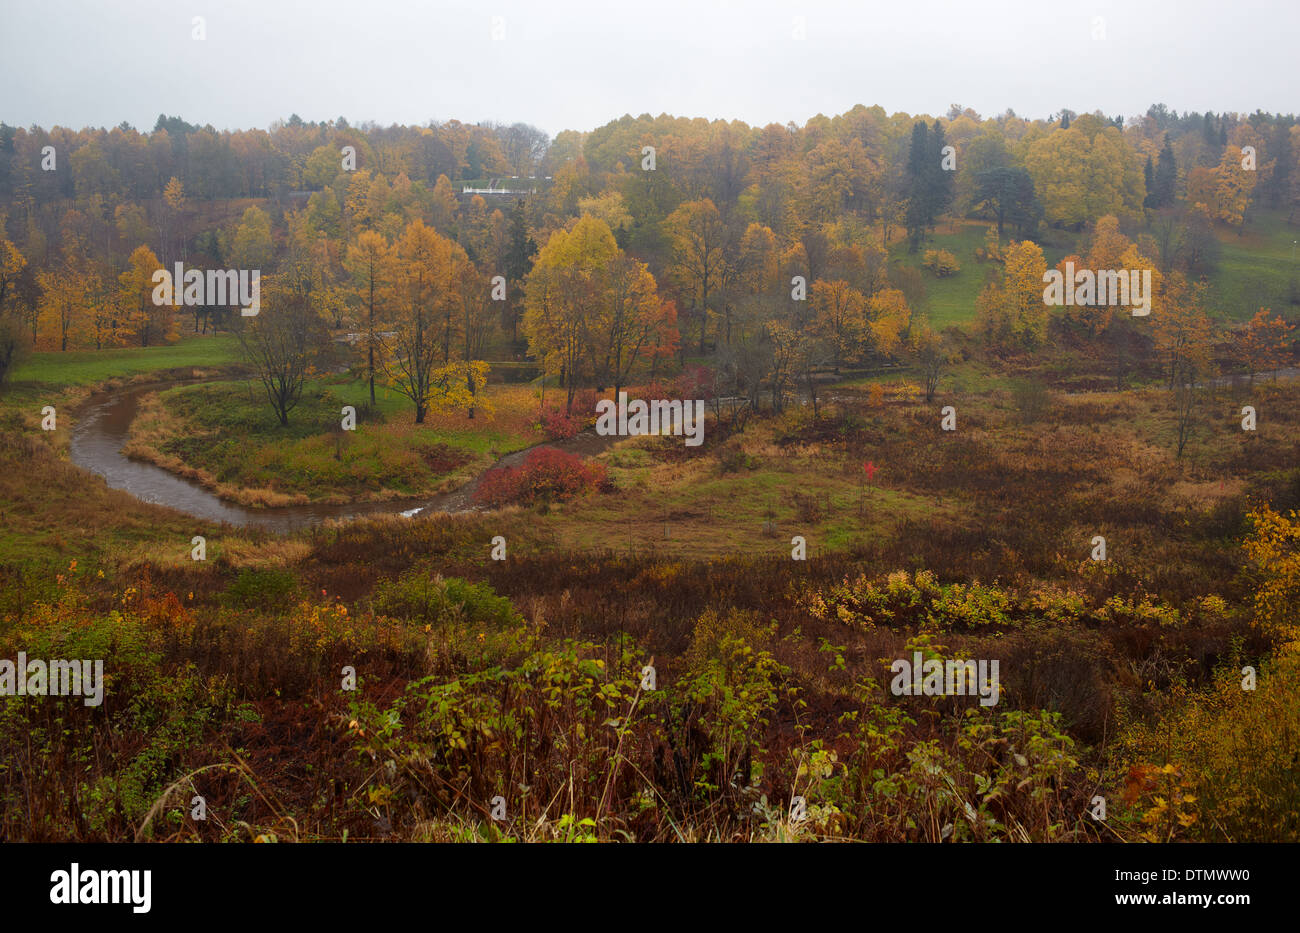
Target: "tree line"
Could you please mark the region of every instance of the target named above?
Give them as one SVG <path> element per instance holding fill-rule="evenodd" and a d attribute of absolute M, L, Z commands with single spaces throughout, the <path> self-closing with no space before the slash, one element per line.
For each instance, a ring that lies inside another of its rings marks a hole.
<path fill-rule="evenodd" d="M 978 301 L 978 332 L 997 346 L 1032 349 L 1044 340 L 1049 315 L 1028 301 L 1037 237 L 1051 229 L 1091 230 L 1100 255 L 1116 256 L 1111 230 L 1143 228 L 1130 259 L 1195 284 L 1212 268 L 1216 227 L 1241 228 L 1260 207 L 1293 212 L 1300 203 L 1300 128 L 1292 115 L 1182 114 L 1158 105 L 1131 121 L 1065 111 L 1044 120 L 982 116 L 955 105 L 943 116 L 895 114 L 862 106 L 835 117 L 816 116 L 802 126 L 628 115 L 589 132 L 562 131 L 553 141 L 532 127 L 444 123 L 412 128 L 287 121 L 268 130 L 218 131 L 161 115 L 153 131 L 0 129 L 0 362 L 33 348 L 55 350 L 164 343 L 184 330 L 257 329 L 226 308 L 159 306 L 148 300 L 149 273 L 179 260 L 198 268 L 256 268 L 271 277 L 264 315 L 281 304 L 308 309 L 327 329 L 352 333 L 372 389 L 377 377 L 409 390 L 418 419 L 439 395 L 473 410 L 485 358 L 530 357 L 564 387 L 568 404 L 579 386 L 618 387 L 694 356 L 710 359 L 721 391 L 780 406 L 799 384 L 817 405 L 815 372 L 910 358 L 929 370 L 952 353 L 925 320 L 926 284 L 915 266 L 889 259 L 893 242 L 922 250 L 943 216 L 984 218 L 997 226 L 983 252 L 992 278 Z M 464 194 L 468 181 L 514 176 L 531 193 L 517 200 Z M 1103 340 L 1112 322 L 1061 316 L 1062 324 Z M 1240 169 L 1247 147 L 1255 166 Z M 54 170 L 41 166 L 53 146 Z"/>

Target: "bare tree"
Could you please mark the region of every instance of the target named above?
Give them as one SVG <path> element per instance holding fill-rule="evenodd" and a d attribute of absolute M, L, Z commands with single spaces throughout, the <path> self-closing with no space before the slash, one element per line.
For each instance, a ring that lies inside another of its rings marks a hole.
<path fill-rule="evenodd" d="M 924 381 L 925 399 L 927 403 L 932 402 L 944 370 L 953 361 L 954 353 L 944 337 L 932 329 L 927 322 L 919 322 L 913 326 L 910 338 L 910 347 L 913 358 L 922 371 Z"/>
<path fill-rule="evenodd" d="M 1181 458 L 1194 430 L 1200 390 L 1196 384 L 1194 371 L 1186 371 L 1182 378 L 1178 379 L 1173 389 L 1177 422 L 1177 457 Z"/>
<path fill-rule="evenodd" d="M 277 286 L 268 287 L 263 309 L 254 317 L 240 320 L 247 321 L 238 333 L 243 357 L 255 370 L 281 425 L 287 425 L 289 413 L 298 405 L 306 379 L 324 365 L 328 356 L 329 336 L 324 322 L 315 311 L 308 292 Z"/>

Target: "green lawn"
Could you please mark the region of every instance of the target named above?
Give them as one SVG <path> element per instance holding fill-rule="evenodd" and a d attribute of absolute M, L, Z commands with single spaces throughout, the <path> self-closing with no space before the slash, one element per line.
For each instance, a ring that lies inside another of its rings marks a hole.
<path fill-rule="evenodd" d="M 926 289 L 931 324 L 939 330 L 954 324 L 964 324 L 974 318 L 975 300 L 983 286 L 989 265 L 976 262 L 975 249 L 983 245 L 986 228 L 984 224 L 962 223 L 957 234 L 936 234 L 915 253 L 909 253 L 906 238 L 890 247 L 890 262 L 911 266 L 921 270 Z M 925 250 L 946 250 L 954 254 L 961 268 L 958 273 L 940 279 L 921 266 Z"/>
<path fill-rule="evenodd" d="M 951 325 L 967 325 L 974 319 L 976 301 L 990 271 L 996 268 L 996 264 L 978 262 L 975 251 L 984 246 L 987 232 L 991 224 L 976 220 L 959 220 L 950 225 L 946 223 L 915 253 L 910 253 L 905 239 L 890 246 L 890 261 L 921 269 L 925 284 L 931 324 L 940 330 Z M 925 250 L 948 250 L 956 257 L 961 268 L 957 274 L 940 278 L 922 267 Z M 1044 246 L 1044 254 L 1049 268 L 1074 249 L 1071 235 L 1053 230 L 1053 238 L 1068 245 Z M 1012 235 L 1008 229 L 1002 236 L 1003 247 L 1011 241 Z"/>
<path fill-rule="evenodd" d="M 1293 247 L 1294 241 L 1300 240 L 1300 227 L 1285 224 L 1285 215 L 1280 212 L 1262 212 L 1251 219 L 1241 233 L 1219 230 L 1222 251 L 1219 267 L 1213 279 L 1216 312 L 1231 320 L 1247 320 L 1263 306 L 1283 315 L 1295 311 L 1289 301 L 1293 285 L 1300 271 L 1300 247 Z"/>
<path fill-rule="evenodd" d="M 284 504 L 278 497 L 304 497 L 319 501 L 412 496 L 463 483 L 503 454 L 526 447 L 542 439 L 533 429 L 524 401 L 531 393 L 524 387 L 491 386 L 485 395 L 498 413 L 471 421 L 462 414 L 431 411 L 426 425 L 414 425 L 410 401 L 396 392 L 377 385 L 375 409 L 368 409 L 369 393 L 366 383 L 335 376 L 308 381 L 286 427 L 279 424 L 257 378 L 177 387 L 161 393 L 162 411 L 152 408 L 138 417 L 133 432 L 135 452 L 175 469 L 180 464 L 203 471 L 206 482 L 230 487 L 228 493 L 246 504 Z M 346 404 L 356 408 L 356 431 L 340 431 L 341 411 Z"/>
<path fill-rule="evenodd" d="M 233 335 L 223 334 L 203 337 L 189 337 L 169 346 L 37 353 L 15 370 L 12 378 L 15 383 L 34 383 L 63 386 L 93 385 L 115 378 L 126 378 L 144 373 L 183 367 L 222 366 L 237 362 L 238 344 Z"/>

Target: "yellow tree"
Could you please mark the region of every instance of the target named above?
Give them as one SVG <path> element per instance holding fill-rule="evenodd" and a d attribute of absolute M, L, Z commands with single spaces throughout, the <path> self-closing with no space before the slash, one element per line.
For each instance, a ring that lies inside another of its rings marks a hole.
<path fill-rule="evenodd" d="M 1182 273 L 1174 271 L 1163 279 L 1159 303 L 1153 303 L 1151 322 L 1156 350 L 1168 370 L 1170 387 L 1174 393 L 1177 439 L 1177 456 L 1181 459 L 1196 424 L 1196 413 L 1202 396 L 1200 381 L 1211 374 L 1213 326 L 1204 309 L 1205 282 L 1189 285 Z"/>
<path fill-rule="evenodd" d="M 26 259 L 10 240 L 3 236 L 3 215 L 0 215 L 0 315 L 4 312 L 6 299 L 19 274 L 26 264 Z"/>
<path fill-rule="evenodd" d="M 618 240 L 620 231 L 626 234 L 631 232 L 635 220 L 628 211 L 622 193 L 616 190 L 605 190 L 597 196 L 578 198 L 578 210 L 582 216 L 594 216 L 607 224 Z"/>
<path fill-rule="evenodd" d="M 676 312 L 673 303 L 661 301 L 654 278 L 646 265 L 619 252 L 603 269 L 597 278 L 597 286 L 601 299 L 597 302 L 595 316 L 584 329 L 584 337 L 598 390 L 612 384 L 615 399 L 632 376 L 638 364 L 652 358 L 669 356 L 677 349 Z"/>
<path fill-rule="evenodd" d="M 173 175 L 164 187 L 163 206 L 158 216 L 159 222 L 159 245 L 165 255 L 174 255 L 172 239 L 179 225 L 185 205 L 185 199 L 182 181 Z M 183 237 L 177 237 L 183 243 Z"/>
<path fill-rule="evenodd" d="M 684 293 L 689 296 L 690 306 L 699 323 L 699 351 L 705 353 L 709 312 L 723 275 L 726 229 L 719 212 L 711 199 L 684 202 L 665 219 L 664 228 L 672 247 L 670 271 Z"/>
<path fill-rule="evenodd" d="M 490 337 L 495 328 L 497 318 L 492 306 L 490 279 L 479 271 L 471 261 L 464 259 L 456 263 L 458 311 L 458 331 L 461 339 L 460 360 L 466 363 L 481 363 L 486 373 L 486 363 L 482 363 Z M 468 415 L 472 420 L 476 415 L 479 389 L 486 385 L 475 367 L 467 367 L 465 371 L 467 393 L 469 397 Z M 485 408 L 490 415 L 491 409 L 485 401 L 477 408 Z"/>
<path fill-rule="evenodd" d="M 119 276 L 118 303 L 122 333 L 139 340 L 141 346 L 149 346 L 151 341 L 168 341 L 176 336 L 174 307 L 171 303 L 153 301 L 156 284 L 152 277 L 161 268 L 157 257 L 147 246 L 141 245 L 132 252 L 127 267 Z M 182 284 L 173 282 L 173 289 L 183 288 Z"/>
<path fill-rule="evenodd" d="M 813 305 L 814 325 L 831 346 L 834 354 L 834 369 L 838 373 L 843 362 L 854 362 L 859 358 L 864 348 L 867 329 L 867 302 L 865 296 L 846 281 L 838 279 L 831 281 L 821 280 L 814 282 L 810 290 L 809 299 Z"/>
<path fill-rule="evenodd" d="M 1244 221 L 1246 211 L 1259 176 L 1259 167 L 1244 168 L 1241 147 L 1227 146 L 1215 171 L 1215 186 L 1212 216 L 1232 227 L 1240 229 Z"/>
<path fill-rule="evenodd" d="M 1270 318 L 1270 309 L 1260 309 L 1247 324 L 1237 343 L 1237 359 L 1249 374 L 1252 382 L 1258 372 L 1272 371 L 1276 380 L 1276 373 L 1290 357 L 1291 333 L 1295 328 L 1279 316 Z"/>
<path fill-rule="evenodd" d="M 371 216 L 371 203 L 369 197 L 372 180 L 371 172 L 366 169 L 358 169 L 351 173 L 344 199 L 344 213 L 349 230 L 355 231 L 371 229 L 377 218 Z"/>
<path fill-rule="evenodd" d="M 57 269 L 38 273 L 37 280 L 41 290 L 39 305 L 40 325 L 45 332 L 51 334 L 53 348 L 66 352 L 75 343 L 86 322 L 87 298 L 87 284 L 83 276 L 67 266 L 61 266 Z"/>
<path fill-rule="evenodd" d="M 1243 543 L 1244 552 L 1253 565 L 1257 580 L 1254 599 L 1255 623 L 1271 635 L 1281 635 L 1293 641 L 1298 635 L 1296 622 L 1300 608 L 1300 514 L 1293 510 L 1288 514 L 1279 513 L 1264 505 L 1247 515 L 1252 527 L 1251 533 Z"/>
<path fill-rule="evenodd" d="M 769 377 L 773 411 L 780 412 L 783 408 L 784 398 L 787 390 L 793 388 L 803 355 L 802 347 L 808 342 L 806 336 L 801 336 L 797 329 L 779 320 L 771 320 L 764 325 L 771 352 Z"/>
<path fill-rule="evenodd" d="M 944 370 L 957 357 L 941 335 L 931 327 L 927 321 L 921 320 L 911 327 L 909 336 L 908 347 L 911 356 L 923 373 L 925 398 L 927 403 L 932 402 Z"/>
<path fill-rule="evenodd" d="M 1095 270 L 1119 268 L 1122 257 L 1131 243 L 1130 239 L 1120 231 L 1118 219 L 1113 215 L 1105 215 L 1098 219 L 1094 228 L 1087 258 L 1088 267 Z"/>
<path fill-rule="evenodd" d="M 119 345 L 122 339 L 120 313 L 116 287 L 111 274 L 103 272 L 97 267 L 92 267 L 89 279 L 89 311 L 85 329 L 92 340 L 96 350 Z"/>
<path fill-rule="evenodd" d="M 457 265 L 468 260 L 460 247 L 417 219 L 411 222 L 395 246 L 395 266 L 391 332 L 381 336 L 384 369 L 392 386 L 413 403 L 417 425 L 423 423 L 432 404 L 460 405 L 463 401 L 462 391 L 467 377 L 463 366 L 451 365 L 444 347 L 445 332 L 444 323 L 448 317 L 455 317 L 461 283 Z"/>
<path fill-rule="evenodd" d="M 1095 118 L 1083 116 L 1067 129 L 1058 129 L 1029 143 L 1025 152 L 1025 166 L 1033 179 L 1035 192 L 1043 205 L 1047 221 L 1052 224 L 1078 225 L 1108 214 L 1140 216 L 1145 192 L 1141 166 L 1137 156 L 1114 126 L 1103 126 Z"/>
<path fill-rule="evenodd" d="M 898 289 L 883 289 L 871 297 L 867 308 L 872 342 L 876 352 L 883 357 L 890 358 L 894 357 L 903 345 L 903 336 L 908 331 L 911 321 L 911 312 L 903 292 Z"/>
<path fill-rule="evenodd" d="M 775 235 L 770 228 L 756 222 L 749 225 L 741 238 L 734 286 L 739 294 L 741 339 L 752 337 L 758 329 L 759 319 L 771 303 L 770 298 L 778 291 L 780 283 L 780 252 Z M 731 335 L 727 334 L 727 342 L 730 343 Z"/>
<path fill-rule="evenodd" d="M 986 285 L 976 302 L 978 327 L 987 341 L 1007 349 L 1015 348 L 1032 349 L 1038 346 L 1045 337 L 1048 317 L 1043 295 L 1046 264 L 1041 248 L 1030 240 L 1010 243 L 1005 252 L 1004 273 L 1000 281 L 995 280 Z"/>
<path fill-rule="evenodd" d="M 13 284 L 26 262 L 22 254 L 3 234 L 5 227 L 5 215 L 0 211 L 0 384 L 6 379 L 30 351 L 34 336 L 29 338 L 19 314 L 7 314 L 7 298 Z"/>
<path fill-rule="evenodd" d="M 490 257 L 491 241 L 492 232 L 486 202 L 481 195 L 474 194 L 462 212 L 462 217 L 458 233 L 458 240 L 466 249 L 473 261 L 481 264 Z"/>
<path fill-rule="evenodd" d="M 236 269 L 263 270 L 268 268 L 272 257 L 271 221 L 268 214 L 254 204 L 245 210 L 239 223 L 223 242 L 227 255 Z"/>
<path fill-rule="evenodd" d="M 371 406 L 376 405 L 375 380 L 376 366 L 375 355 L 379 347 L 377 335 L 383 300 L 392 272 L 392 258 L 388 243 L 382 235 L 372 230 L 363 230 L 348 250 L 345 265 L 350 274 L 364 315 L 365 334 L 361 345 L 367 356 L 367 375 Z"/>
<path fill-rule="evenodd" d="M 579 372 L 583 365 L 587 329 L 599 316 L 602 297 L 600 283 L 606 268 L 620 253 L 609 227 L 602 220 L 589 216 L 578 219 L 570 231 L 556 230 L 541 249 L 525 282 L 523 329 L 528 340 L 531 354 L 538 359 L 555 359 L 561 367 L 561 379 L 567 390 L 566 410 L 571 409 Z"/>
<path fill-rule="evenodd" d="M 1203 283 L 1190 284 L 1180 272 L 1174 271 L 1164 277 L 1157 301 L 1153 302 L 1151 321 L 1154 344 L 1171 388 L 1184 383 L 1193 383 L 1209 369 L 1213 332 L 1212 324 L 1204 309 L 1204 299 L 1207 286 Z"/>
<path fill-rule="evenodd" d="M 432 194 L 432 202 L 430 211 L 433 227 L 441 234 L 448 236 L 454 235 L 455 229 L 455 221 L 459 204 L 450 181 L 444 173 L 437 178 Z"/>

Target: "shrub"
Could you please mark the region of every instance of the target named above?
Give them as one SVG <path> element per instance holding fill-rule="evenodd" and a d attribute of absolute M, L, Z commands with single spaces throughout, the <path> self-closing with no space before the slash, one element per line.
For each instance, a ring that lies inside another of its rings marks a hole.
<path fill-rule="evenodd" d="M 985 245 L 976 249 L 975 253 L 978 261 L 1002 262 L 1004 258 L 1004 251 L 995 226 L 990 226 L 986 232 Z"/>
<path fill-rule="evenodd" d="M 1262 842 L 1294 841 L 1300 833 L 1300 771 L 1295 766 L 1295 751 L 1300 731 L 1300 642 L 1283 645 L 1273 657 L 1258 665 L 1258 680 L 1254 690 L 1243 689 L 1242 656 L 1226 658 L 1208 689 L 1196 691 L 1174 684 L 1167 693 L 1168 711 L 1155 723 L 1133 722 L 1120 738 L 1129 767 L 1125 780 L 1124 810 L 1119 819 L 1141 838 L 1152 841 L 1183 839 L 1217 842 L 1247 840 Z"/>
<path fill-rule="evenodd" d="M 733 610 L 725 615 L 710 609 L 697 621 L 686 659 L 688 666 L 677 712 L 678 720 L 700 730 L 708 738 L 708 749 L 700 762 L 703 772 L 695 778 L 697 790 L 716 791 L 738 780 L 746 784 L 761 776 L 762 764 L 753 760 L 778 701 L 781 682 L 791 673 L 766 649 L 772 638 L 772 631 L 761 626 L 753 615 Z"/>
<path fill-rule="evenodd" d="M 545 408 L 539 412 L 539 424 L 542 431 L 549 440 L 560 440 L 569 439 L 577 435 L 583 429 L 585 420 L 581 415 L 574 413 L 567 413 L 561 408 Z"/>
<path fill-rule="evenodd" d="M 923 266 L 933 272 L 936 277 L 945 277 L 960 272 L 960 266 L 954 254 L 946 250 L 927 250 L 924 255 Z"/>
<path fill-rule="evenodd" d="M 237 608 L 284 609 L 288 607 L 294 594 L 298 587 L 294 574 L 287 569 L 275 568 L 260 569 L 250 568 L 242 571 L 234 582 L 230 584 L 225 593 L 226 603 Z"/>
<path fill-rule="evenodd" d="M 496 508 L 506 505 L 568 500 L 599 487 L 607 480 L 604 464 L 586 461 L 581 457 L 548 447 L 541 447 L 530 452 L 519 467 L 505 467 L 493 470 L 485 475 L 473 495 L 473 501 L 478 504 Z"/>
<path fill-rule="evenodd" d="M 654 399 L 711 400 L 716 397 L 716 373 L 711 368 L 697 364 L 685 366 L 671 381 L 652 380 L 645 388 L 645 398 Z"/>
<path fill-rule="evenodd" d="M 737 446 L 724 449 L 719 458 L 720 471 L 724 474 L 744 470 L 755 470 L 760 466 L 759 461 L 754 457 L 746 453 L 743 448 Z"/>
<path fill-rule="evenodd" d="M 523 620 L 515 611 L 509 599 L 500 596 L 486 583 L 474 584 L 459 578 L 447 578 L 421 570 L 412 570 L 393 581 L 383 582 L 376 588 L 373 598 L 375 611 L 386 616 L 421 624 L 438 625 L 453 621 L 471 624 L 485 624 L 500 628 L 521 624 Z"/>
<path fill-rule="evenodd" d="M 1002 589 L 977 583 L 940 585 L 933 572 L 922 570 L 912 574 L 902 570 L 892 573 L 881 583 L 869 580 L 866 575 L 831 586 L 826 592 L 813 594 L 809 601 L 809 610 L 814 616 L 824 619 L 838 619 L 848 625 L 868 629 L 878 626 L 915 626 L 938 631 L 954 629 L 975 629 L 986 626 L 997 628 L 1012 627 L 1021 623 L 1014 615 L 1012 601 Z"/>
<path fill-rule="evenodd" d="M 594 422 L 596 404 L 600 396 L 593 390 L 588 389 L 576 392 L 571 406 L 567 406 L 567 401 L 541 408 L 539 412 L 537 425 L 550 440 L 560 440 L 572 438 Z"/>
<path fill-rule="evenodd" d="M 1038 380 L 1025 378 L 1017 380 L 1012 387 L 1012 393 L 1015 405 L 1024 423 L 1032 423 L 1041 419 L 1049 407 L 1051 401 L 1049 392 L 1044 384 Z"/>
<path fill-rule="evenodd" d="M 382 801 L 393 824 L 418 827 L 464 798 L 488 800 L 499 793 L 509 801 L 511 818 L 500 830 L 536 834 L 548 818 L 547 806 L 565 793 L 569 806 L 584 816 L 582 836 L 592 836 L 595 822 L 585 814 L 598 814 L 612 787 L 620 755 L 611 753 L 608 739 L 612 722 L 619 731 L 627 727 L 613 717 L 626 717 L 634 707 L 643 659 L 628 652 L 611 659 L 607 668 L 607 646 L 569 640 L 551 645 L 516 631 L 512 651 L 480 670 L 414 680 L 391 706 L 362 698 L 351 704 L 351 734 L 363 762 L 388 761 L 388 770 L 368 767 L 368 799 Z"/>

